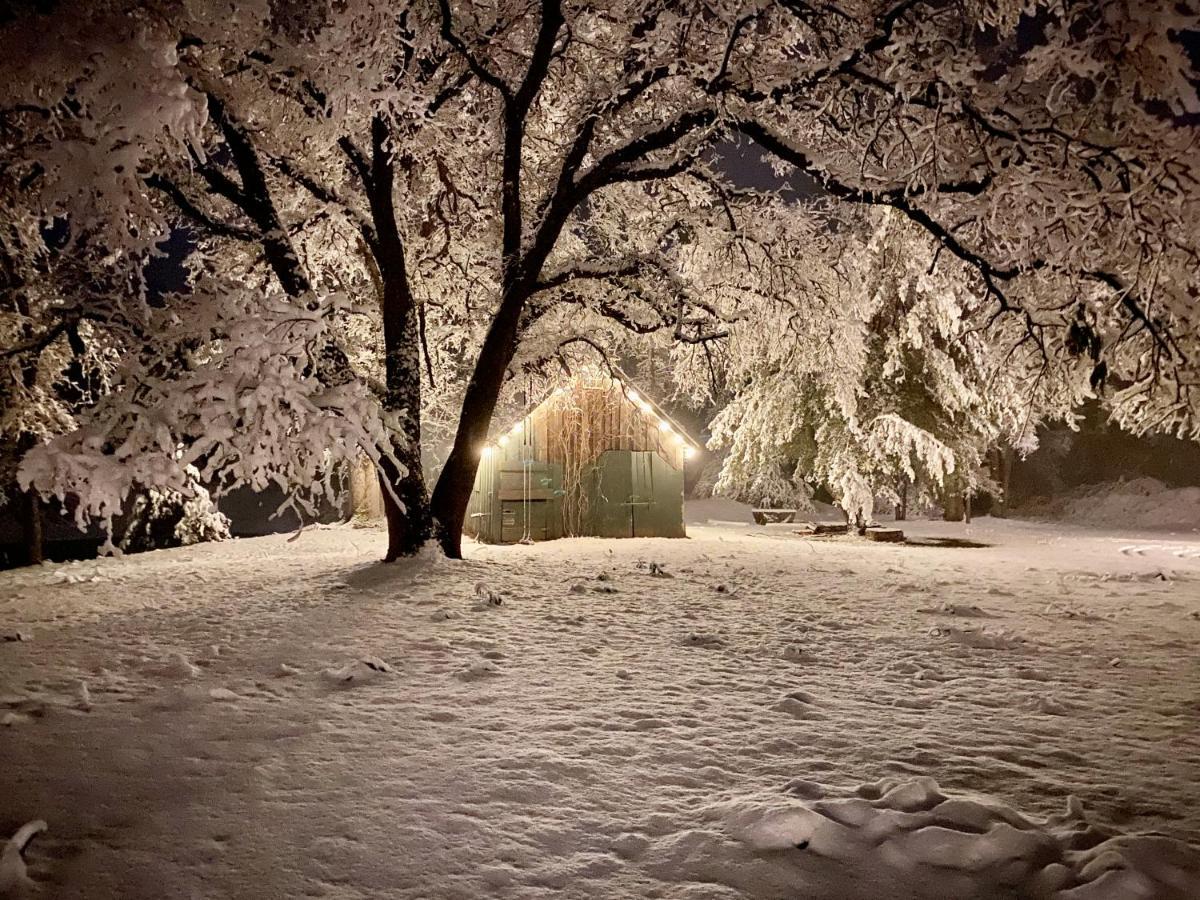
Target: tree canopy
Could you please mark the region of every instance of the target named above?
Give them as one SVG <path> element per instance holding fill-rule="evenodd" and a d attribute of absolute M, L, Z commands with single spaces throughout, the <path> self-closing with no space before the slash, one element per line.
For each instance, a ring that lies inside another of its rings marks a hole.
<path fill-rule="evenodd" d="M 723 484 L 777 495 L 785 457 L 859 508 L 902 473 L 934 480 L 970 472 L 995 440 L 1027 446 L 1031 425 L 1101 393 L 1121 425 L 1197 438 L 1197 120 L 1195 10 L 1174 2 L 928 2 L 924 0 L 624 2 L 209 3 L 198 0 L 25 4 L 0 23 L 0 240 L 5 436 L 24 454 L 23 485 L 80 498 L 79 514 L 109 518 L 139 485 L 187 491 L 189 464 L 209 483 L 331 489 L 337 461 L 364 452 L 378 465 L 388 500 L 391 558 L 415 550 L 433 533 L 455 555 L 479 452 L 506 391 L 585 355 L 616 359 L 649 345 L 671 356 L 679 396 L 721 404 L 713 434 L 730 448 Z M 52 386 L 69 367 L 103 374 L 103 397 L 62 416 Z M 779 175 L 775 187 L 748 189 L 729 149 L 740 143 L 766 155 Z M 187 245 L 184 283 L 165 287 L 146 273 L 180 242 Z M 449 442 L 432 492 L 426 487 L 422 450 L 443 434 Z"/>

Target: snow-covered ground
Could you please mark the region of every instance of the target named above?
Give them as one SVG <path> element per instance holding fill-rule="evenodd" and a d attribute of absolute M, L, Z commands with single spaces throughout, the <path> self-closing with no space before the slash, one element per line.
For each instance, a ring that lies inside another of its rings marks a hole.
<path fill-rule="evenodd" d="M 1200 486 L 1171 487 L 1153 478 L 1142 477 L 1124 481 L 1084 485 L 1051 498 L 1035 498 L 1019 510 L 1019 515 L 1030 518 L 1069 522 L 1093 527 L 1176 531 L 1200 536 Z"/>
<path fill-rule="evenodd" d="M 692 508 L 689 525 L 691 540 L 567 540 L 527 547 L 467 545 L 468 560 L 381 566 L 382 532 L 339 527 L 106 560 L 0 573 L 1 635 L 0 670 L 0 828 L 8 835 L 33 818 L 49 823 L 28 849 L 29 874 L 51 898 L 665 898 L 802 897 L 811 900 L 1042 898 L 1200 898 L 1200 571 L 1200 540 L 982 520 L 971 526 L 906 522 L 920 546 L 799 538 L 786 526 L 739 525 L 736 510 Z M 0 866 L 0 886 L 19 875 L 20 856 L 11 851 Z M 964 538 L 987 546 L 937 546 L 938 538 Z"/>

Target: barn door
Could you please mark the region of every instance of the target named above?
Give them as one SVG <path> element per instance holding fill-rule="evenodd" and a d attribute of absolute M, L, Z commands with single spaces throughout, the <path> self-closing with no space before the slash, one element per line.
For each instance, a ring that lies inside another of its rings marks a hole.
<path fill-rule="evenodd" d="M 629 501 L 633 491 L 630 452 L 617 450 L 601 453 L 594 471 L 594 487 L 589 496 L 588 518 L 590 522 L 588 533 L 602 537 L 633 537 L 633 518 Z"/>
<path fill-rule="evenodd" d="M 630 453 L 631 482 L 629 495 L 626 502 L 630 511 L 631 523 L 630 535 L 635 537 L 654 536 L 651 524 L 655 518 L 653 509 L 655 501 L 654 488 L 654 473 L 653 458 L 657 455 L 652 452 L 636 451 Z"/>
<path fill-rule="evenodd" d="M 682 473 L 674 469 L 654 451 L 620 451 L 602 453 L 594 473 L 594 486 L 589 498 L 589 533 L 600 537 L 680 537 L 684 535 L 682 519 Z"/>
<path fill-rule="evenodd" d="M 632 456 L 632 476 L 631 507 L 633 519 L 633 535 L 639 537 L 682 537 L 684 533 L 682 515 L 683 473 L 673 468 L 656 452 L 634 452 Z"/>

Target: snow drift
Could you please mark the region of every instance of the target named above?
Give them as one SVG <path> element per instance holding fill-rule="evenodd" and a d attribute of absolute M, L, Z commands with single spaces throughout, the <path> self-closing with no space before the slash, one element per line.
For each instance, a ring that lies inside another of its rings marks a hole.
<path fill-rule="evenodd" d="M 798 869 L 798 887 L 806 882 L 804 855 L 837 862 L 866 874 L 879 887 L 877 896 L 1016 897 L 1043 900 L 1187 900 L 1200 891 L 1200 851 L 1181 842 L 1154 835 L 1115 835 L 1090 824 L 1080 803 L 1072 796 L 1064 813 L 1042 822 L 1031 820 L 998 801 L 980 796 L 946 796 L 932 778 L 922 777 L 907 781 L 883 781 L 861 786 L 848 796 L 840 796 L 811 781 L 792 782 L 781 797 L 736 800 L 714 806 L 710 812 L 735 840 Z"/>
<path fill-rule="evenodd" d="M 1200 487 L 1171 488 L 1156 479 L 1144 477 L 1124 482 L 1110 482 L 1084 486 L 1054 498 L 1039 498 L 1021 507 L 1017 512 L 1021 517 L 1059 521 L 1095 527 L 1118 527 L 1128 529 L 1200 531 Z"/>

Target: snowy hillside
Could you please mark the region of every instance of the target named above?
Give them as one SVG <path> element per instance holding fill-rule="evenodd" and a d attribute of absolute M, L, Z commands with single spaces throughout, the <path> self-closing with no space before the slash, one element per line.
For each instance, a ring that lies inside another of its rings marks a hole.
<path fill-rule="evenodd" d="M 1052 498 L 1036 499 L 1018 509 L 1015 514 L 1025 518 L 1044 519 L 1095 527 L 1174 531 L 1200 533 L 1200 487 L 1171 488 L 1156 479 L 1145 477 L 1126 481 L 1086 485 Z"/>
<path fill-rule="evenodd" d="M 1075 529 L 986 520 L 968 530 L 942 523 L 908 523 L 920 546 L 801 539 L 780 526 L 690 526 L 691 540 L 566 540 L 527 547 L 467 545 L 467 560 L 381 567 L 382 532 L 339 527 L 212 545 L 0 574 L 0 717 L 0 828 L 6 837 L 33 819 L 49 825 L 26 849 L 29 876 L 52 898 L 635 898 L 701 898 L 1172 900 L 1200 897 L 1200 672 L 1193 661 L 1200 632 L 1200 541 L 1132 540 Z M 948 537 L 969 537 L 983 547 L 937 546 Z"/>

